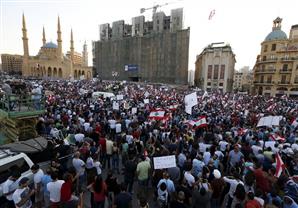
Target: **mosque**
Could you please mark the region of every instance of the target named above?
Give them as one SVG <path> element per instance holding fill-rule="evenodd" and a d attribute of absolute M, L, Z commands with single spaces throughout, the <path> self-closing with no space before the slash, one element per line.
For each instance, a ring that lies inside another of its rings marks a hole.
<path fill-rule="evenodd" d="M 29 49 L 27 32 L 25 18 L 24 13 L 22 19 L 23 49 L 24 51 L 22 67 L 22 76 L 27 77 L 36 77 L 46 79 L 92 79 L 92 67 L 88 67 L 88 58 L 87 47 L 86 42 L 84 45 L 82 55 L 74 51 L 74 43 L 72 30 L 71 29 L 70 51 L 65 54 L 62 53 L 62 43 L 61 32 L 60 19 L 58 16 L 57 35 L 57 44 L 50 42 L 46 42 L 45 28 L 43 28 L 42 45 L 37 55 L 35 56 L 29 56 Z"/>

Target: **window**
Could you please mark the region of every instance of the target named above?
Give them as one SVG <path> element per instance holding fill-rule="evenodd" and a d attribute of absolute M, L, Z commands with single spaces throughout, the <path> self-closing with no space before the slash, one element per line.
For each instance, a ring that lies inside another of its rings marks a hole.
<path fill-rule="evenodd" d="M 211 82 L 208 82 L 207 85 L 210 86 L 211 86 Z"/>
<path fill-rule="evenodd" d="M 223 86 L 223 83 L 219 83 L 219 86 Z"/>
<path fill-rule="evenodd" d="M 214 65 L 214 72 L 213 79 L 218 79 L 219 65 Z"/>
<path fill-rule="evenodd" d="M 284 64 L 282 69 L 283 71 L 287 71 L 288 67 L 288 64 Z"/>
<path fill-rule="evenodd" d="M 271 49 L 271 51 L 275 51 L 276 49 L 276 44 L 272 44 Z"/>
<path fill-rule="evenodd" d="M 284 84 L 286 83 L 286 75 L 282 75 L 281 79 L 281 83 Z"/>
<path fill-rule="evenodd" d="M 265 70 L 265 65 L 262 65 L 262 70 Z"/>
<path fill-rule="evenodd" d="M 298 63 L 296 66 L 296 70 L 298 70 Z"/>
<path fill-rule="evenodd" d="M 271 83 L 272 81 L 272 75 L 269 75 L 267 78 L 267 83 Z"/>
<path fill-rule="evenodd" d="M 24 159 L 25 158 L 22 158 L 18 159 L 9 163 L 2 165 L 1 164 L 0 171 L 0 183 L 6 182 L 4 181 L 10 176 L 12 172 L 16 171 L 20 171 L 22 173 L 29 170 L 30 168 L 27 163 Z"/>
<path fill-rule="evenodd" d="M 265 45 L 264 48 L 264 52 L 267 52 L 268 46 L 269 45 Z"/>
<path fill-rule="evenodd" d="M 208 79 L 212 79 L 212 65 L 208 65 L 208 73 L 207 77 Z"/>
<path fill-rule="evenodd" d="M 263 56 L 262 60 L 265 61 L 266 61 L 266 56 Z"/>
<path fill-rule="evenodd" d="M 260 81 L 260 83 L 263 83 L 264 81 L 264 76 L 261 76 Z"/>
<path fill-rule="evenodd" d="M 221 65 L 220 78 L 220 79 L 224 79 L 225 71 L 225 65 Z M 239 77 L 240 79 L 240 76 Z"/>

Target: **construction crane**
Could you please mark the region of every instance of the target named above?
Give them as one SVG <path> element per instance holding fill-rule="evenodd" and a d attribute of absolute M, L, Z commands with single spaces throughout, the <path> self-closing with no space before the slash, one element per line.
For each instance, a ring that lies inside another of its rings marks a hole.
<path fill-rule="evenodd" d="M 152 6 L 154 7 L 146 8 L 141 8 L 140 11 L 141 14 L 148 10 L 151 10 L 152 8 L 153 15 L 153 17 L 156 12 L 158 8 L 165 6 L 171 3 L 164 3 L 166 4 L 161 4 L 160 6 L 159 4 Z"/>

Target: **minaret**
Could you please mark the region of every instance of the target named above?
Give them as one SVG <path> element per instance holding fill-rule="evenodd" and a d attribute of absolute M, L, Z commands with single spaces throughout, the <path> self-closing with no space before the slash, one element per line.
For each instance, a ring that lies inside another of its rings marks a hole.
<path fill-rule="evenodd" d="M 71 60 L 73 63 L 74 59 L 74 48 L 73 33 L 71 28 L 71 33 L 70 46 L 70 50 Z"/>
<path fill-rule="evenodd" d="M 23 12 L 22 21 L 22 28 L 23 26 L 22 30 L 23 34 L 22 40 L 23 40 L 24 58 L 27 58 L 28 60 L 29 56 L 29 52 L 28 41 L 27 32 L 25 18 L 24 14 Z"/>
<path fill-rule="evenodd" d="M 60 19 L 58 15 L 58 23 L 57 28 L 58 26 L 57 31 L 57 39 L 58 51 L 57 50 L 58 55 L 57 53 L 58 58 L 62 59 L 62 41 L 61 34 Z"/>
<path fill-rule="evenodd" d="M 82 54 L 83 58 L 82 56 L 83 60 L 83 66 L 88 66 L 88 54 L 86 40 L 83 46 L 83 50 Z"/>
<path fill-rule="evenodd" d="M 23 12 L 22 19 L 22 28 L 23 38 L 22 36 L 23 43 L 23 47 L 24 53 L 23 57 L 22 74 L 24 76 L 29 76 L 29 52 L 28 41 L 26 25 L 24 13 Z"/>
<path fill-rule="evenodd" d="M 45 30 L 43 26 L 43 37 L 42 40 L 44 46 L 46 43 Z"/>

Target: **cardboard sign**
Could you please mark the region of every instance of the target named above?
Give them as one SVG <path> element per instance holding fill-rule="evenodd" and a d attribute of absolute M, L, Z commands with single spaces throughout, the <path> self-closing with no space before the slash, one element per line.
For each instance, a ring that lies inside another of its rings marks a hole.
<path fill-rule="evenodd" d="M 171 156 L 154 157 L 153 160 L 154 165 L 154 169 L 164 169 L 174 167 L 176 167 L 176 160 L 175 155 L 171 155 Z"/>
<path fill-rule="evenodd" d="M 270 127 L 275 126 L 279 126 L 279 122 L 281 121 L 283 117 L 281 116 L 265 116 L 267 117 L 262 117 L 259 121 L 257 125 L 257 127 L 265 126 Z"/>
<path fill-rule="evenodd" d="M 113 102 L 113 110 L 119 110 L 119 103 L 115 102 Z"/>
<path fill-rule="evenodd" d="M 149 104 L 149 99 L 144 99 L 144 104 Z"/>
<path fill-rule="evenodd" d="M 116 96 L 117 100 L 123 100 L 123 95 L 118 95 Z"/>
<path fill-rule="evenodd" d="M 137 112 L 137 108 L 135 107 L 133 108 L 132 109 L 132 114 L 136 114 Z"/>

